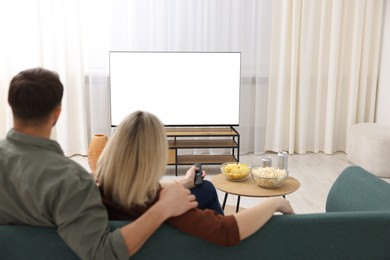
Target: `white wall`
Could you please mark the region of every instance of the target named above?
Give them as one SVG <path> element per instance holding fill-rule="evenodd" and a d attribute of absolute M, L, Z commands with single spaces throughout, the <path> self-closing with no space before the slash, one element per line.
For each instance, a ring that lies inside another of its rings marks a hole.
<path fill-rule="evenodd" d="M 390 101 L 389 103 L 390 95 L 390 4 L 388 1 L 384 1 L 384 14 L 382 28 L 383 35 L 382 38 L 382 42 L 381 59 L 379 69 L 378 91 L 377 95 L 376 118 L 376 123 L 382 123 L 380 124 L 390 125 L 390 114 L 389 116 L 390 108 Z"/>

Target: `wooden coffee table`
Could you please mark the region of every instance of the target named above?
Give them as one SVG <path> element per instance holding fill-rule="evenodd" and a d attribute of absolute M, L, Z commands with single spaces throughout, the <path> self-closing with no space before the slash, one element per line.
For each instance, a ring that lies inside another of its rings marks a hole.
<path fill-rule="evenodd" d="M 235 182 L 227 180 L 225 176 L 221 173 L 213 177 L 211 181 L 218 190 L 225 192 L 224 202 L 223 200 L 222 208 L 225 209 L 226 201 L 229 193 L 238 196 L 236 208 L 237 213 L 239 209 L 240 199 L 241 196 L 252 197 L 266 197 L 285 196 L 297 190 L 300 186 L 300 182 L 293 177 L 289 176 L 286 180 L 281 187 L 274 189 L 266 189 L 259 186 L 255 183 L 253 179 L 250 175 L 243 181 L 239 182 Z"/>

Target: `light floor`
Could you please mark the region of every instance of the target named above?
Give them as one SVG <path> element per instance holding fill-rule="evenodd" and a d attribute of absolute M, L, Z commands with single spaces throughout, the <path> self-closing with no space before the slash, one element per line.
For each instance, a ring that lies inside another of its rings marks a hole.
<path fill-rule="evenodd" d="M 301 184 L 300 188 L 293 193 L 285 196 L 291 203 L 296 213 L 314 213 L 325 212 L 325 206 L 327 195 L 333 183 L 343 169 L 344 169 L 352 164 L 348 162 L 346 154 L 341 152 L 330 155 L 319 153 L 317 154 L 309 153 L 305 155 L 289 155 L 288 161 L 289 175 L 298 179 Z M 240 155 L 240 162 L 247 163 L 253 166 L 258 166 L 262 165 L 262 159 L 264 155 L 257 156 L 253 154 Z M 173 166 L 169 166 L 166 175 L 162 178 L 167 179 L 172 179 L 181 178 L 185 173 L 189 166 L 180 166 L 178 172 L 178 178 L 175 175 Z M 261 202 L 263 198 L 257 198 L 241 197 L 240 207 L 247 208 Z M 206 179 L 210 180 L 213 175 L 221 173 L 218 165 L 204 165 L 203 170 L 207 172 Z M 81 164 L 90 172 L 86 157 L 76 156 L 71 158 Z M 237 196 L 228 195 L 227 205 L 236 206 Z M 221 204 L 223 200 L 224 193 L 217 190 Z M 274 163 L 276 163 L 276 154 L 271 154 L 265 155 L 272 158 Z M 390 182 L 390 180 L 386 179 L 385 180 Z M 229 210 L 234 207 L 229 207 Z"/>

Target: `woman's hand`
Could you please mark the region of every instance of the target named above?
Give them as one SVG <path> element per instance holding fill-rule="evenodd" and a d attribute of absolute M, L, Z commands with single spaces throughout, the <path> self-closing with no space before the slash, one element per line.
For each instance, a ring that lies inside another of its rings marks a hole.
<path fill-rule="evenodd" d="M 239 228 L 240 236 L 241 240 L 246 238 L 251 235 L 259 229 L 265 224 L 269 221 L 269 219 L 273 216 L 275 212 L 280 212 L 284 214 L 294 214 L 294 210 L 291 206 L 289 201 L 281 197 L 276 197 L 272 198 L 269 198 L 257 205 L 253 207 L 239 212 L 234 214 Z"/>
<path fill-rule="evenodd" d="M 195 182 L 195 172 L 198 168 L 194 165 L 189 168 L 189 169 L 186 173 L 186 175 L 181 179 L 176 182 L 180 183 L 184 188 L 189 189 L 195 187 L 194 180 Z M 169 185 L 173 183 L 170 181 L 160 181 L 161 186 L 164 187 L 168 186 Z M 206 175 L 206 171 L 202 171 L 202 177 L 203 179 Z"/>
<path fill-rule="evenodd" d="M 277 205 L 277 207 L 276 211 L 285 214 L 294 214 L 294 211 L 289 201 L 283 198 L 279 197 L 277 198 L 273 198 L 275 202 L 275 205 Z"/>
<path fill-rule="evenodd" d="M 183 179 L 179 180 L 179 181 L 182 185 L 184 187 L 188 189 L 190 189 L 194 187 L 195 186 L 194 182 L 195 178 L 195 171 L 199 169 L 194 165 L 190 167 Z M 204 171 L 202 171 L 202 177 L 203 179 L 206 175 L 206 172 Z"/>

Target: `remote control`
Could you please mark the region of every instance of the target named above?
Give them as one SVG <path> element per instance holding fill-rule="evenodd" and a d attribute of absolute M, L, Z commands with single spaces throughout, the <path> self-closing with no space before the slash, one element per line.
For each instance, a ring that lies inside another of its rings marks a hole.
<path fill-rule="evenodd" d="M 197 185 L 201 184 L 203 180 L 202 175 L 202 165 L 200 164 L 196 164 L 194 165 L 198 168 L 195 172 L 195 175 L 194 184 Z"/>

